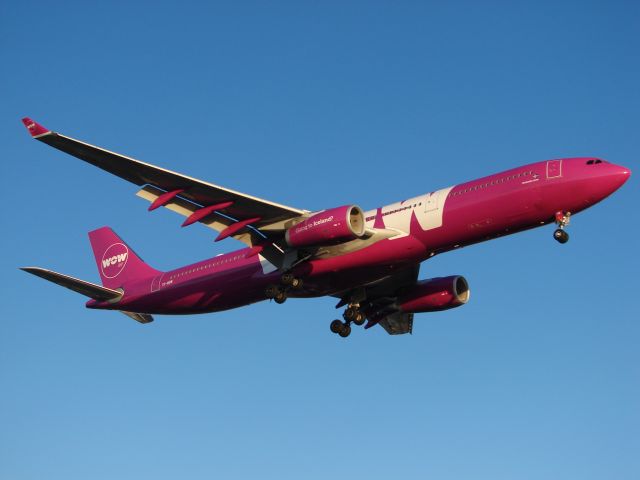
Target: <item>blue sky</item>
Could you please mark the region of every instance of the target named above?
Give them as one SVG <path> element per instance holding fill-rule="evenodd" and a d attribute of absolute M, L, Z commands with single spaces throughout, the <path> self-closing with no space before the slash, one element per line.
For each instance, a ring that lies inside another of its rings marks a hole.
<path fill-rule="evenodd" d="M 389 337 L 382 329 L 356 330 L 346 342 L 329 333 L 328 324 L 336 315 L 333 299 L 263 303 L 234 311 L 190 317 L 162 317 L 144 327 L 116 313 L 85 310 L 83 298 L 18 271 L 17 266 L 40 265 L 95 282 L 99 279 L 85 232 L 106 224 L 114 227 L 153 267 L 167 269 L 237 248 L 232 239 L 215 245 L 212 232 L 202 227 L 179 228 L 182 219 L 167 211 L 148 212 L 132 186 L 30 139 L 19 120 L 26 115 L 70 136 L 235 189 L 300 208 L 319 209 L 350 203 L 373 207 L 530 162 L 568 156 L 596 155 L 638 171 L 640 91 L 640 5 L 636 2 L 102 2 L 5 2 L 0 12 L 2 188 L 3 224 L 0 288 L 3 306 L 0 332 L 0 478 L 22 479 L 319 478 L 560 479 L 637 479 L 640 474 L 640 343 L 635 280 L 638 269 L 638 190 L 635 176 L 609 200 L 573 218 L 568 245 L 554 243 L 550 226 L 439 256 L 422 265 L 421 278 L 463 273 L 473 289 L 471 302 L 460 309 L 417 317 L 413 336 Z"/>

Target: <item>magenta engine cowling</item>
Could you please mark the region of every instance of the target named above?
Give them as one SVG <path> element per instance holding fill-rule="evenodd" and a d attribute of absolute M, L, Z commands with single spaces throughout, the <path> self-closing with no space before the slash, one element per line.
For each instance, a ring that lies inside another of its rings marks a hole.
<path fill-rule="evenodd" d="M 334 208 L 317 213 L 288 229 L 285 234 L 285 240 L 290 247 L 300 247 L 318 245 L 326 245 L 332 243 L 349 241 L 363 236 L 365 231 L 365 220 L 363 211 L 357 206 L 352 205 Z"/>
<path fill-rule="evenodd" d="M 456 275 L 457 276 L 442 277 L 425 280 L 419 282 L 404 292 L 398 297 L 397 304 L 401 311 L 408 313 L 414 313 L 440 311 L 460 306 L 468 302 L 470 295 L 470 291 L 468 283 L 464 277 Z"/>

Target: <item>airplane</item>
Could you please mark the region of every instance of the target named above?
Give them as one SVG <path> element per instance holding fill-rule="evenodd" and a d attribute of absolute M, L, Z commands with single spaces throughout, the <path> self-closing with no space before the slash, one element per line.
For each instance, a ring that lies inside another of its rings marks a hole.
<path fill-rule="evenodd" d="M 101 280 L 99 285 L 35 266 L 21 269 L 88 297 L 87 308 L 119 311 L 142 324 L 152 322 L 154 314 L 167 315 L 207 313 L 227 310 L 269 299 L 280 305 L 290 298 L 337 297 L 337 308 L 344 308 L 343 319 L 330 322 L 331 332 L 348 338 L 354 325 L 369 328 L 380 324 L 390 335 L 413 333 L 414 314 L 446 310 L 466 304 L 470 298 L 469 282 L 461 275 L 418 280 L 420 262 L 445 252 L 552 223 L 557 225 L 552 237 L 563 245 L 569 238 L 566 228 L 573 215 L 607 198 L 630 178 L 631 170 L 594 157 L 564 158 L 536 162 L 366 211 L 353 204 L 316 211 L 293 208 L 245 194 L 130 158 L 52 131 L 26 117 L 22 121 L 33 138 L 139 186 L 137 195 L 150 203 L 149 212 L 162 207 L 184 216 L 183 228 L 198 223 L 217 232 L 216 242 L 230 237 L 245 244 L 245 248 L 168 271 L 159 271 L 148 265 L 108 226 L 88 233 Z"/>

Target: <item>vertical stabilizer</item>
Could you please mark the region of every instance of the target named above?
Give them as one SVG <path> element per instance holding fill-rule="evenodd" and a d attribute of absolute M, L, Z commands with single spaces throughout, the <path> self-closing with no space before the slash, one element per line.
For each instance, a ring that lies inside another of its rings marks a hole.
<path fill-rule="evenodd" d="M 161 273 L 148 265 L 109 227 L 103 227 L 88 233 L 103 286 L 113 289 L 119 288 L 129 282 L 152 277 Z"/>

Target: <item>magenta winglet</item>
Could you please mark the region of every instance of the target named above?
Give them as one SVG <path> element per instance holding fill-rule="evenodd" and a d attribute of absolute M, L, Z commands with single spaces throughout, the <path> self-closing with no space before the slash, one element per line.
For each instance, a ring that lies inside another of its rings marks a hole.
<path fill-rule="evenodd" d="M 160 207 L 165 205 L 171 201 L 175 197 L 180 194 L 184 192 L 184 189 L 179 189 L 177 190 L 170 191 L 161 195 L 149 206 L 148 211 L 152 211 Z"/>
<path fill-rule="evenodd" d="M 28 117 L 22 119 L 23 124 L 25 125 L 32 137 L 38 137 L 45 134 L 51 131 L 41 125 L 37 123 Z"/>
<path fill-rule="evenodd" d="M 217 210 L 221 210 L 227 208 L 233 204 L 233 202 L 225 202 L 201 208 L 197 210 L 193 213 L 183 222 L 182 227 L 188 226 L 204 218 L 212 213 Z"/>
<path fill-rule="evenodd" d="M 256 218 L 245 219 L 247 220 L 240 221 L 229 226 L 222 231 L 214 241 L 217 242 L 227 238 L 238 232 L 238 231 L 247 226 L 260 220 L 260 217 L 254 217 Z"/>

